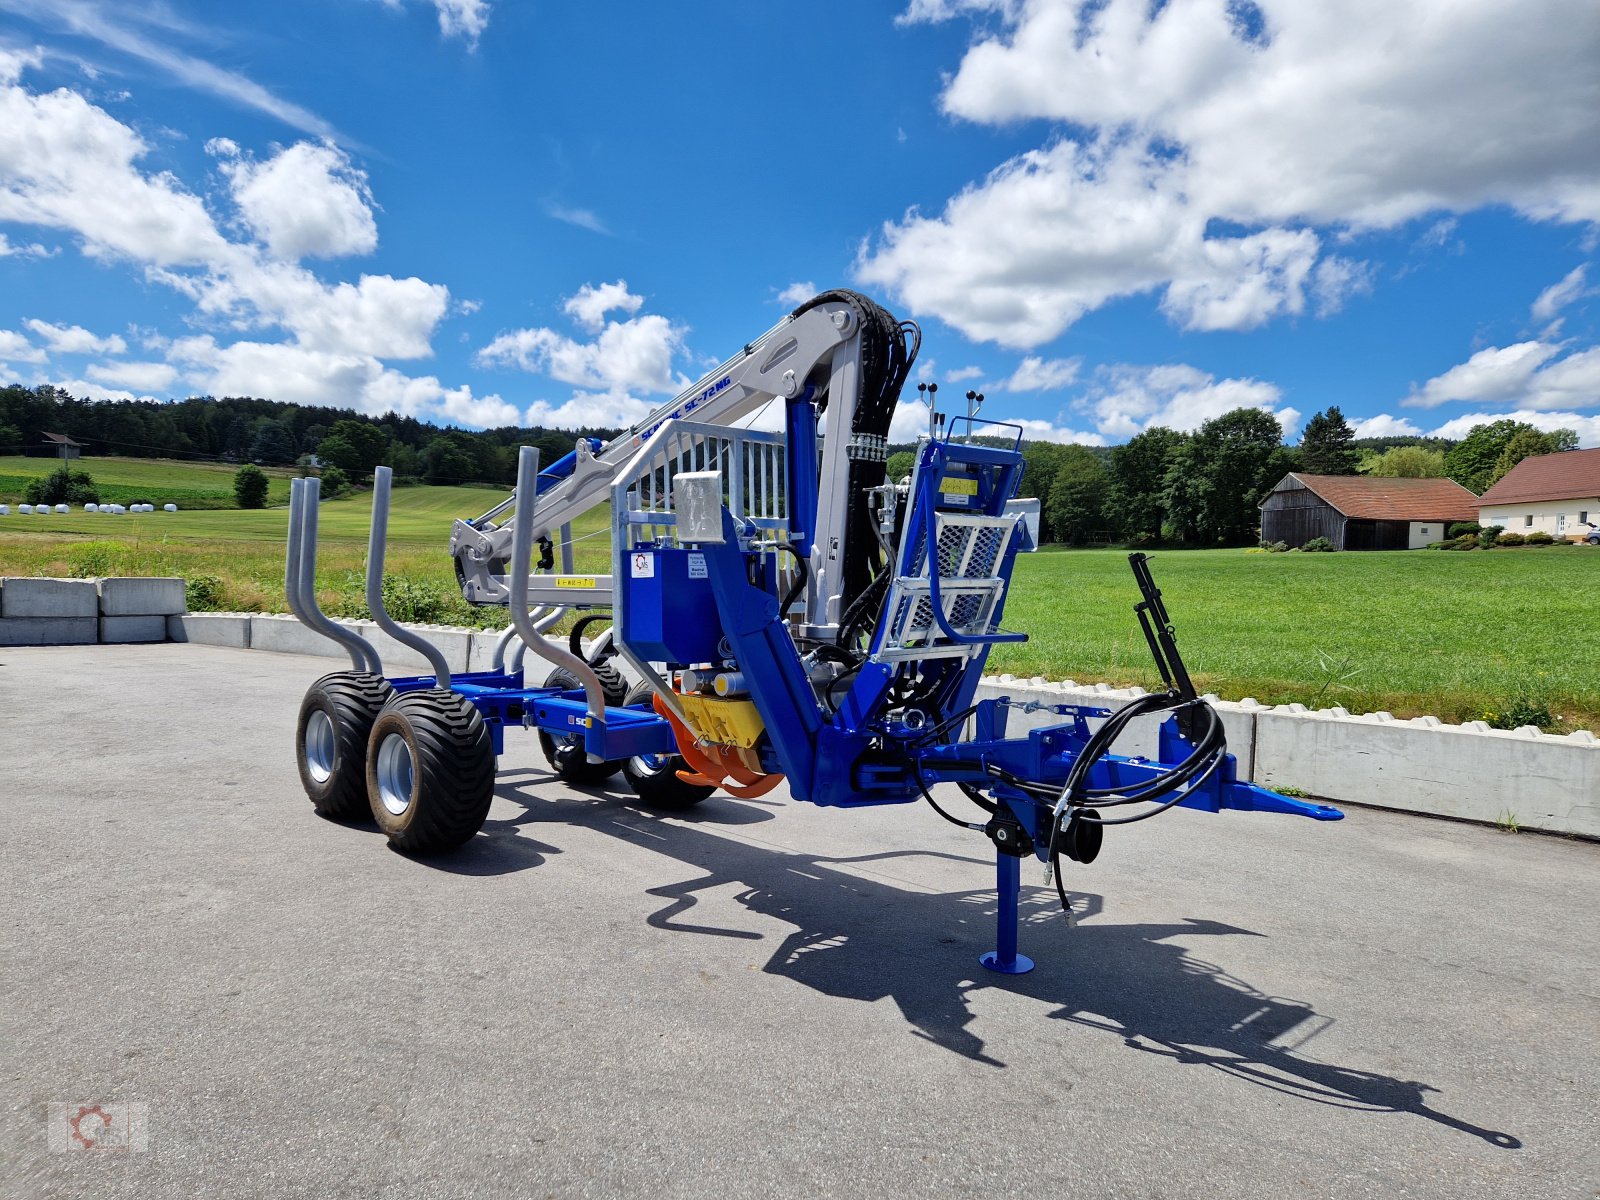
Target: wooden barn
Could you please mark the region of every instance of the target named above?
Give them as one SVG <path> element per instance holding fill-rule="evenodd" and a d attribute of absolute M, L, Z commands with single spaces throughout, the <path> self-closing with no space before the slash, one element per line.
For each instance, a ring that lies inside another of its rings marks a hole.
<path fill-rule="evenodd" d="M 1450 523 L 1477 521 L 1477 495 L 1451 480 L 1333 476 L 1291 473 L 1279 482 L 1261 504 L 1261 540 L 1265 543 L 1283 542 L 1292 548 L 1324 536 L 1339 550 L 1413 550 L 1444 539 Z"/>

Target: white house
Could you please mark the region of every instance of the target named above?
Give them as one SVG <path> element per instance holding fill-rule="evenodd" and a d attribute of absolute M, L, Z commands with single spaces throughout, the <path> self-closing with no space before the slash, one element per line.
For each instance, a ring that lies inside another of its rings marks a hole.
<path fill-rule="evenodd" d="M 1559 539 L 1578 540 L 1588 533 L 1590 522 L 1600 527 L 1600 449 L 1566 451 L 1524 459 L 1478 499 L 1479 524 L 1503 526 L 1506 531 L 1524 534 L 1542 530 Z"/>

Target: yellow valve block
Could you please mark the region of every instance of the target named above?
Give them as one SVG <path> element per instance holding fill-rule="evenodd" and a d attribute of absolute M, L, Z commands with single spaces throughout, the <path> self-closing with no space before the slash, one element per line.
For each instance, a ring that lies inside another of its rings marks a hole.
<path fill-rule="evenodd" d="M 707 740 L 721 744 L 746 749 L 755 747 L 764 730 L 764 724 L 753 702 L 747 698 L 724 698 L 693 693 L 679 693 L 678 698 L 694 726 Z"/>

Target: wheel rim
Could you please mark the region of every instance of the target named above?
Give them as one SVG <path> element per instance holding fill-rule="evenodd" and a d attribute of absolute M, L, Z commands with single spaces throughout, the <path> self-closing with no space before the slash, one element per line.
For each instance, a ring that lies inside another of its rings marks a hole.
<path fill-rule="evenodd" d="M 376 770 L 380 800 L 386 810 L 394 816 L 403 815 L 411 805 L 414 782 L 414 763 L 410 746 L 400 733 L 390 733 L 381 742 L 378 754 Z"/>
<path fill-rule="evenodd" d="M 314 781 L 319 784 L 325 783 L 332 777 L 336 750 L 336 737 L 333 722 L 325 711 L 318 709 L 312 712 L 306 724 L 304 742 L 304 751 L 307 770 Z"/>
<path fill-rule="evenodd" d="M 652 776 L 659 775 L 671 765 L 671 756 L 645 755 L 633 756 L 630 762 L 636 774 Z"/>

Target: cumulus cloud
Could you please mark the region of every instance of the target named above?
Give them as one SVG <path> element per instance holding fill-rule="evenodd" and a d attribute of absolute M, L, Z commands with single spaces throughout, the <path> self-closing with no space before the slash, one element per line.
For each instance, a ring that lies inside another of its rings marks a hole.
<path fill-rule="evenodd" d="M 796 307 L 817 295 L 819 290 L 811 280 L 793 282 L 777 294 L 777 302 L 793 307 Z"/>
<path fill-rule="evenodd" d="M 974 365 L 956 369 L 948 373 L 945 378 L 949 383 L 956 383 L 983 378 L 985 372 L 982 368 Z"/>
<path fill-rule="evenodd" d="M 53 257 L 60 252 L 56 249 L 48 248 L 38 242 L 21 245 L 13 245 L 4 233 L 0 233 L 0 257 L 45 258 Z"/>
<path fill-rule="evenodd" d="M 1538 341 L 1526 341 L 1503 347 L 1490 347 L 1475 353 L 1466 361 L 1429 380 L 1404 401 L 1405 406 L 1431 408 L 1450 402 L 1504 402 L 1524 393 L 1539 368 L 1558 352 L 1558 346 Z"/>
<path fill-rule="evenodd" d="M 1183 363 L 1154 366 L 1115 365 L 1101 369 L 1093 386 L 1080 404 L 1093 414 L 1097 430 L 1113 441 L 1122 441 L 1154 425 L 1190 432 L 1209 420 L 1241 407 L 1260 408 L 1278 418 L 1288 437 L 1299 427 L 1300 413 L 1282 405 L 1282 391 L 1272 383 L 1252 379 L 1230 378 L 1218 380 L 1210 374 Z"/>
<path fill-rule="evenodd" d="M 1586 265 L 1581 263 L 1559 281 L 1543 290 L 1531 305 L 1530 314 L 1533 320 L 1543 322 L 1551 320 L 1564 308 L 1584 296 L 1591 294 L 1586 288 Z"/>
<path fill-rule="evenodd" d="M 161 392 L 171 387 L 178 377 L 178 370 L 170 364 L 162 362 L 114 362 L 110 363 L 91 364 L 86 371 L 88 378 L 100 384 L 124 387 L 142 392 Z"/>
<path fill-rule="evenodd" d="M 596 427 L 628 427 L 648 416 L 655 406 L 625 392 L 593 392 L 577 391 L 567 400 L 558 404 L 542 400 L 536 401 L 525 410 L 526 424 L 559 428 Z"/>
<path fill-rule="evenodd" d="M 298 142 L 259 162 L 242 155 L 224 138 L 209 143 L 223 159 L 221 167 L 245 222 L 275 256 L 282 259 L 323 258 L 370 253 L 377 248 L 377 230 L 365 174 L 354 168 L 346 155 L 334 145 Z"/>
<path fill-rule="evenodd" d="M 0 329 L 0 361 L 28 363 L 32 364 L 45 362 L 47 357 L 46 352 L 41 348 L 32 344 L 26 336 L 17 331 Z"/>
<path fill-rule="evenodd" d="M 207 148 L 224 163 L 242 221 L 265 244 L 231 239 L 200 200 L 174 176 L 141 168 L 150 148 L 137 133 L 67 88 L 36 96 L 19 83 L 30 59 L 0 51 L 0 136 L 0 220 L 66 231 L 93 257 L 130 264 L 152 282 L 170 287 L 193 301 L 195 322 L 212 331 L 169 341 L 157 335 L 142 339 L 167 362 L 99 363 L 86 370 L 91 391 L 117 384 L 157 391 L 181 382 L 200 393 L 266 396 L 297 403 L 346 405 L 371 413 L 390 411 L 469 424 L 515 422 L 519 412 L 496 395 L 480 397 L 430 376 L 412 377 L 385 362 L 431 357 L 433 335 L 451 308 L 448 288 L 417 278 L 364 274 L 354 281 L 326 282 L 297 259 L 369 251 L 377 239 L 365 178 L 342 152 L 327 143 L 300 142 L 257 163 L 227 139 L 214 139 Z M 97 355 L 125 353 L 124 339 L 34 319 L 26 325 L 53 353 Z M 40 351 L 14 333 L 9 348 L 13 361 L 39 360 Z M 228 344 L 219 335 L 224 331 L 248 335 Z"/>
<path fill-rule="evenodd" d="M 567 409 L 574 403 L 612 412 L 629 407 L 635 392 L 675 392 L 690 382 L 672 371 L 672 356 L 682 349 L 685 330 L 657 314 L 637 315 L 642 301 L 627 292 L 624 281 L 584 289 L 565 302 L 564 309 L 593 340 L 581 340 L 547 327 L 522 328 L 498 335 L 474 357 L 480 366 L 516 367 L 584 390 L 561 408 Z M 605 314 L 619 309 L 632 314 L 625 320 L 605 320 Z"/>
<path fill-rule="evenodd" d="M 606 314 L 613 311 L 621 311 L 631 315 L 636 314 L 642 306 L 644 298 L 629 293 L 626 281 L 620 279 L 615 282 L 596 286 L 585 284 L 581 286 L 579 292 L 564 302 L 563 311 L 570 316 L 583 328 L 591 332 L 598 332 L 604 327 Z"/>
<path fill-rule="evenodd" d="M 440 30 L 445 37 L 460 37 L 474 48 L 488 25 L 490 6 L 486 0 L 432 0 L 437 11 Z"/>
<path fill-rule="evenodd" d="M 1600 89 L 1600 8 L 1557 0 L 1530 0 L 1511 18 L 1496 0 L 1421 0 L 1403 5 L 1357 0 L 1304 4 L 1294 0 L 1030 1 L 915 0 L 900 19 L 908 22 L 979 16 L 978 33 L 942 92 L 947 114 L 995 126 L 1042 118 L 1072 135 L 1014 158 L 952 198 L 937 216 L 911 211 L 862 249 L 856 269 L 863 282 L 882 284 L 972 336 L 1027 348 L 1049 340 L 1086 312 L 1115 298 L 1163 289 L 1162 309 L 1186 329 L 1244 329 L 1303 310 L 1306 281 L 1321 248 L 1312 227 L 1385 228 L 1422 216 L 1504 204 L 1535 220 L 1600 221 L 1600 140 L 1593 136 L 1594 97 Z M 1331 312 L 1364 282 L 1348 264 L 1310 276 L 1317 312 Z"/>
<path fill-rule="evenodd" d="M 53 324 L 35 318 L 24 321 L 25 326 L 44 341 L 50 352 L 78 354 L 124 353 L 127 348 L 125 340 L 119 335 L 113 334 L 101 337 L 80 326 Z"/>
<path fill-rule="evenodd" d="M 1037 356 L 1024 357 L 1010 377 L 997 385 L 995 389 L 1012 392 L 1031 391 L 1056 391 L 1072 384 L 1077 378 L 1082 365 L 1080 358 L 1046 360 Z M 957 372 L 948 377 L 955 382 Z"/>

